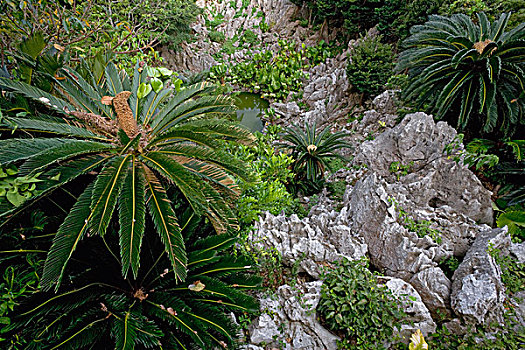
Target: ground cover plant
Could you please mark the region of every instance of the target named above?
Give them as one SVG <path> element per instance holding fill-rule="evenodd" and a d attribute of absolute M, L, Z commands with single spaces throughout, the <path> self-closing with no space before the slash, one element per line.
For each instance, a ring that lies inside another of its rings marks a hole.
<path fill-rule="evenodd" d="M 303 71 L 312 65 L 316 65 L 333 55 L 334 51 L 330 49 L 326 43 L 322 42 L 317 46 L 306 47 L 303 43 L 302 47 L 297 47 L 296 43 L 280 40 L 277 52 L 266 50 L 254 53 L 252 59 L 236 64 L 222 64 L 214 66 L 210 69 L 210 78 L 215 81 L 219 81 L 223 84 L 227 83 L 255 93 L 260 93 L 263 98 L 280 101 L 284 100 L 292 93 L 299 93 L 302 89 L 304 80 L 308 75 Z"/>
<path fill-rule="evenodd" d="M 321 291 L 321 297 L 317 310 L 325 325 L 330 329 L 337 332 L 343 338 L 337 343 L 340 349 L 385 349 L 385 343 L 395 343 L 393 336 L 395 327 L 397 327 L 404 316 L 400 306 L 401 301 L 390 292 L 386 286 L 378 285 L 377 276 L 368 270 L 368 261 L 364 258 L 356 261 L 351 261 L 344 259 L 335 263 L 334 269 L 326 269 L 324 276 L 324 281 Z"/>

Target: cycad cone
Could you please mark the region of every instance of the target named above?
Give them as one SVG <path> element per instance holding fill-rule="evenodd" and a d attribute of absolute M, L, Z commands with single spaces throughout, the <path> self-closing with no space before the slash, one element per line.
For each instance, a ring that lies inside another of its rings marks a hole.
<path fill-rule="evenodd" d="M 136 136 L 138 132 L 138 127 L 135 119 L 134 119 L 132 111 L 127 101 L 131 95 L 131 91 L 122 91 L 113 98 L 112 103 L 116 113 L 119 126 L 126 133 L 128 137 L 132 138 Z"/>

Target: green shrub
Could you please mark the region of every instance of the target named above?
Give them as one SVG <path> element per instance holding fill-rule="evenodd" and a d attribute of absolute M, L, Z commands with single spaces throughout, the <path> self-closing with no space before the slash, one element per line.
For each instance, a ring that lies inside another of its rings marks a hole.
<path fill-rule="evenodd" d="M 363 93 L 368 96 L 379 93 L 383 88 L 392 74 L 393 64 L 393 53 L 391 45 L 381 43 L 381 36 L 374 37 L 368 36 L 361 38 L 357 44 L 352 50 L 349 57 L 350 57 L 347 68 L 347 74 L 348 80 L 354 90 L 360 93 Z"/>
<path fill-rule="evenodd" d="M 413 27 L 411 31 L 412 35 L 404 43 L 406 50 L 400 54 L 398 70 L 409 69 L 410 85 L 404 92 L 405 98 L 415 100 L 418 105 L 429 103 L 436 118 L 453 122 L 460 131 L 469 128 L 471 135 L 486 134 L 498 130 L 503 135 L 511 135 L 524 124 L 525 97 L 523 61 L 521 57 L 525 49 L 525 23 L 508 32 L 504 30 L 511 14 L 503 14 L 498 21 L 491 24 L 483 13 L 478 15 L 479 24 L 475 24 L 468 16 L 461 14 L 449 17 L 433 16 L 423 25 Z"/>
<path fill-rule="evenodd" d="M 224 43 L 226 39 L 225 34 L 222 32 L 212 29 L 209 33 L 209 37 L 211 41 L 219 43 Z"/>
<path fill-rule="evenodd" d="M 393 342 L 394 328 L 399 325 L 399 321 L 404 317 L 399 301 L 386 286 L 378 285 L 377 276 L 368 270 L 368 262 L 365 258 L 355 261 L 349 261 L 345 259 L 339 262 L 323 276 L 324 281 L 321 291 L 321 298 L 317 307 L 318 312 L 324 324 L 329 329 L 338 333 L 343 338 L 339 343 L 339 348 L 346 349 L 385 349 L 383 343 Z"/>
<path fill-rule="evenodd" d="M 282 212 L 289 214 L 293 213 L 296 206 L 294 198 L 287 190 L 286 185 L 294 176 L 289 166 L 294 162 L 292 157 L 275 149 L 272 143 L 276 140 L 280 128 L 271 126 L 266 134 L 256 133 L 257 140 L 252 147 L 237 144 L 229 146 L 232 154 L 241 161 L 247 164 L 254 174 L 255 180 L 248 182 L 240 180 L 239 185 L 241 193 L 236 206 L 238 218 L 242 228 L 247 229 L 264 211 L 268 211 L 273 214 L 277 215 Z"/>

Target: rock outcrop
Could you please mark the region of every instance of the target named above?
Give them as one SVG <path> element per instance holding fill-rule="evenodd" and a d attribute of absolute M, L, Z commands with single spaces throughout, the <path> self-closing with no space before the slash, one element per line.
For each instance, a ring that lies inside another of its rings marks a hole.
<path fill-rule="evenodd" d="M 254 320 L 250 328 L 250 343 L 257 345 L 267 345 L 289 350 L 309 350 L 313 349 L 324 350 L 336 350 L 338 338 L 321 326 L 317 320 L 315 310 L 320 299 L 321 280 L 294 287 L 287 285 L 280 286 L 274 296 L 261 299 L 261 315 Z"/>
<path fill-rule="evenodd" d="M 462 317 L 464 321 L 476 324 L 487 324 L 493 321 L 502 322 L 503 306 L 505 299 L 505 288 L 501 280 L 501 269 L 490 254 L 489 250 L 493 249 L 502 252 L 508 252 L 511 242 L 506 230 L 502 229 L 493 229 L 481 233 L 467 253 L 463 261 L 454 273 L 452 286 L 451 301 L 452 308 L 456 314 Z"/>

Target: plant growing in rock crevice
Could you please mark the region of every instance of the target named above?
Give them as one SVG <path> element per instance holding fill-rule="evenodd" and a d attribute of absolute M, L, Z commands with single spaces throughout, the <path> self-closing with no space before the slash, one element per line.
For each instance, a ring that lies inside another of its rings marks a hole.
<path fill-rule="evenodd" d="M 336 263 L 335 267 L 324 274 L 324 281 L 321 291 L 321 297 L 317 309 L 322 320 L 328 328 L 339 333 L 343 339 L 339 342 L 339 347 L 343 349 L 384 349 L 384 343 L 391 342 L 395 327 L 404 316 L 400 306 L 400 302 L 387 287 L 378 285 L 377 276 L 368 270 L 368 261 L 364 258 L 360 260 L 350 261 L 344 259 Z"/>

